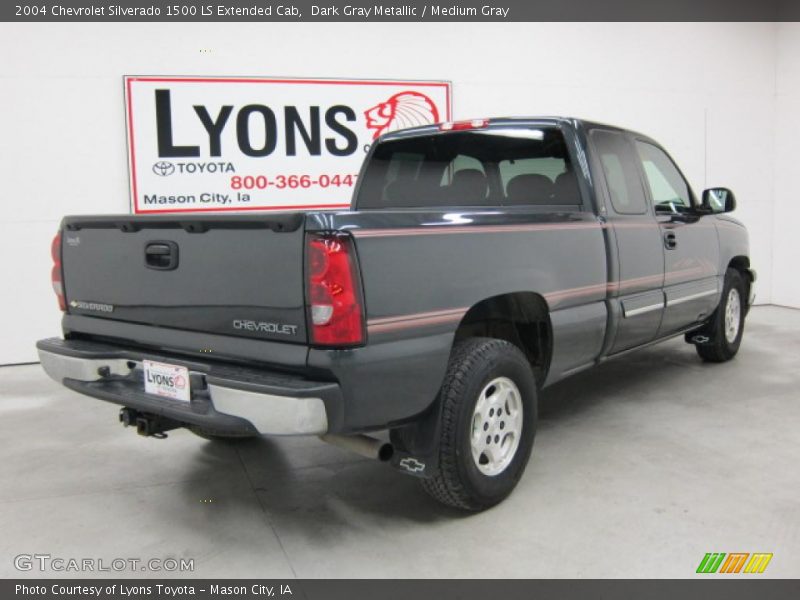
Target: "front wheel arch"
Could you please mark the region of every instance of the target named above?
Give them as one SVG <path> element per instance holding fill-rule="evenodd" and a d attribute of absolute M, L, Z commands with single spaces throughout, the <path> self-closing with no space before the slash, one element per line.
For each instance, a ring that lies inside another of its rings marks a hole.
<path fill-rule="evenodd" d="M 752 289 L 755 282 L 755 271 L 751 268 L 750 259 L 744 255 L 739 255 L 732 258 L 729 262 L 726 271 L 727 274 L 727 269 L 733 269 L 739 272 L 744 281 L 746 287 L 744 300 L 745 302 L 745 313 L 749 312 L 750 304 L 750 300 L 752 297 Z"/>
<path fill-rule="evenodd" d="M 736 268 L 729 268 L 726 272 L 720 303 L 705 326 L 690 338 L 698 341 L 694 343 L 698 354 L 705 362 L 724 362 L 730 360 L 738 353 L 744 331 L 746 311 L 746 298 L 747 288 L 746 279 Z M 734 340 L 729 334 L 732 317 L 730 308 L 732 299 L 736 305 L 736 324 Z"/>

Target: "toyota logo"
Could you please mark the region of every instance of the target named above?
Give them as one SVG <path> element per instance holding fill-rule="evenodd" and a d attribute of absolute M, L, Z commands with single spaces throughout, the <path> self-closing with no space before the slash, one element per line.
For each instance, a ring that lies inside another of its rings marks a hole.
<path fill-rule="evenodd" d="M 173 163 L 166 161 L 161 161 L 154 163 L 152 169 L 154 173 L 160 176 L 168 176 L 174 173 L 175 167 Z"/>

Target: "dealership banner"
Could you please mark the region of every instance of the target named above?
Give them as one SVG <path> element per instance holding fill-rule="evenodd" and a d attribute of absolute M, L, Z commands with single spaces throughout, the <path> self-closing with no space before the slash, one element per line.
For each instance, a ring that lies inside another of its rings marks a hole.
<path fill-rule="evenodd" d="M 335 209 L 349 206 L 361 164 L 372 142 L 384 133 L 451 119 L 451 83 L 443 81 L 300 79 L 245 77 L 198 77 L 130 76 L 124 77 L 132 213 L 151 213 Z"/>

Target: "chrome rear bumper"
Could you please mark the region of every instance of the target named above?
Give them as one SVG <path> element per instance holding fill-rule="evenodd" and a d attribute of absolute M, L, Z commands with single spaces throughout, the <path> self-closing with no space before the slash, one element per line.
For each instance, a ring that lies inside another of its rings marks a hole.
<path fill-rule="evenodd" d="M 202 363 L 173 356 L 152 355 L 105 344 L 52 338 L 38 342 L 37 347 L 43 369 L 52 379 L 75 391 L 144 412 L 162 415 L 183 423 L 197 425 L 217 432 L 255 433 L 267 435 L 320 435 L 329 432 L 328 406 L 341 401 L 337 383 L 313 382 L 280 374 L 216 364 Z M 141 362 L 144 358 L 185 366 L 189 369 L 192 394 L 190 403 L 144 393 Z"/>

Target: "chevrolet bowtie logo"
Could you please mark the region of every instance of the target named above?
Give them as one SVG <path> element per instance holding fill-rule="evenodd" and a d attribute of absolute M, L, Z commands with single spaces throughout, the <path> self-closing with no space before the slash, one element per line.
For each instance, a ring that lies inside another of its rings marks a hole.
<path fill-rule="evenodd" d="M 412 473 L 416 473 L 424 471 L 425 467 L 425 463 L 419 461 L 412 457 L 408 457 L 402 459 L 399 463 L 400 467 Z"/>

